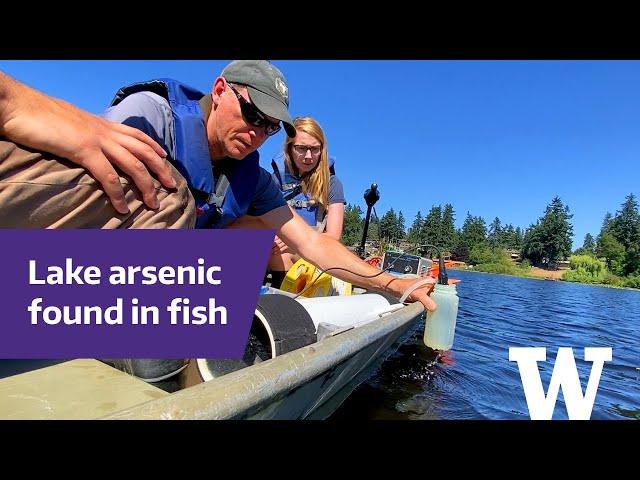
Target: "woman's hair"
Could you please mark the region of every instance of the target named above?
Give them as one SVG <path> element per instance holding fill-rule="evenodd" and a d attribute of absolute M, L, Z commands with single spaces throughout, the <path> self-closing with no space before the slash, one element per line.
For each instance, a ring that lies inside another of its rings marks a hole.
<path fill-rule="evenodd" d="M 296 131 L 306 133 L 317 139 L 321 144 L 321 152 L 318 162 L 313 170 L 303 175 L 299 175 L 299 171 L 291 157 L 292 153 L 291 151 L 295 137 L 286 137 L 284 148 L 285 163 L 289 171 L 297 175 L 301 176 L 302 191 L 313 199 L 318 205 L 318 207 L 326 210 L 328 205 L 330 170 L 329 170 L 326 140 L 323 130 L 317 121 L 310 117 L 296 117 L 293 122 Z"/>

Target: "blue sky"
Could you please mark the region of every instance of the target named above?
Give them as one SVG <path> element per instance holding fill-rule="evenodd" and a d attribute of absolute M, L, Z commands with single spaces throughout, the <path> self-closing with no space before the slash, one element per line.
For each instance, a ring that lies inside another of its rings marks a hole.
<path fill-rule="evenodd" d="M 488 224 L 497 215 L 502 222 L 525 228 L 537 219 L 554 196 L 559 195 L 573 213 L 574 247 L 580 246 L 587 231 L 597 236 L 606 211 L 615 212 L 630 192 L 640 196 L 640 94 L 640 61 L 330 61 L 272 60 L 284 73 L 290 88 L 291 114 L 314 116 L 326 131 L 330 153 L 337 158 L 336 169 L 345 187 L 346 200 L 363 206 L 362 193 L 373 182 L 378 183 L 382 196 L 375 208 L 380 216 L 392 206 L 403 212 L 408 228 L 419 209 L 424 215 L 433 205 L 453 203 L 458 227 L 462 224 L 467 212 L 484 217 Z M 0 69 L 34 87 L 96 113 L 103 110 L 119 87 L 137 81 L 160 77 L 174 77 L 206 92 L 227 61 L 101 61 L 0 61 Z M 279 133 L 261 148 L 263 167 L 281 149 L 285 134 Z"/>

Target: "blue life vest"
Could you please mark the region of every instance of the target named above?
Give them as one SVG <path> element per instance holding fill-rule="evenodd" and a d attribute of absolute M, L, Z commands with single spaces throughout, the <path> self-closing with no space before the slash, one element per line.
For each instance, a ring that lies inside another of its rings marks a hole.
<path fill-rule="evenodd" d="M 318 206 L 311 196 L 302 192 L 301 180 L 289 171 L 284 160 L 284 155 L 280 154 L 272 160 L 272 167 L 279 184 L 284 197 L 289 205 L 311 226 L 315 226 L 322 221 L 326 211 L 318 212 Z M 330 175 L 335 175 L 335 159 L 329 156 L 329 163 Z"/>
<path fill-rule="evenodd" d="M 168 158 L 186 180 L 195 200 L 197 212 L 196 228 L 221 228 L 247 213 L 259 176 L 259 155 L 257 151 L 240 160 L 225 158 L 212 164 L 209 152 L 204 114 L 199 102 L 205 94 L 173 79 L 160 79 L 150 81 L 137 83 L 121 88 L 114 97 L 111 106 L 115 106 L 129 95 L 144 91 L 150 91 L 164 98 L 169 102 L 173 115 L 175 134 L 175 158 Z M 222 198 L 216 198 L 215 188 L 222 173 L 227 177 L 229 185 Z"/>

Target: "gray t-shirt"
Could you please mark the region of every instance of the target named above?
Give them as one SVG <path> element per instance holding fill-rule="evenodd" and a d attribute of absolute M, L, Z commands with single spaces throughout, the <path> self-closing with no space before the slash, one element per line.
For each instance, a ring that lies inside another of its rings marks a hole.
<path fill-rule="evenodd" d="M 164 98 L 154 93 L 145 91 L 132 94 L 123 99 L 118 105 L 109 108 L 101 115 L 106 119 L 139 129 L 151 137 L 165 149 L 171 158 L 175 158 L 176 145 L 173 115 L 169 102 Z M 246 213 L 255 216 L 260 216 L 277 208 L 286 205 L 278 186 L 273 180 L 270 173 L 260 166 L 258 179 L 253 197 Z"/>
<path fill-rule="evenodd" d="M 171 158 L 175 158 L 175 135 L 173 115 L 168 100 L 152 92 L 138 92 L 126 97 L 117 105 L 108 108 L 102 115 L 105 119 L 124 124 L 141 130 L 152 138 L 162 146 Z"/>
<path fill-rule="evenodd" d="M 343 184 L 336 175 L 330 175 L 329 198 L 329 205 L 339 203 L 347 204 L 344 193 Z"/>

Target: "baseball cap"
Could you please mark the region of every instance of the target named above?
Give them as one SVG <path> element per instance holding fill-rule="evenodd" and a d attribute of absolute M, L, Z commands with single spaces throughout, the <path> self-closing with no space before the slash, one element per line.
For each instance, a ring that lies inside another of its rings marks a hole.
<path fill-rule="evenodd" d="M 232 62 L 223 69 L 221 75 L 229 82 L 246 86 L 251 100 L 262 113 L 282 121 L 286 132 L 290 138 L 296 135 L 292 120 L 288 112 L 289 98 L 288 88 L 283 73 L 267 60 L 237 60 Z"/>

